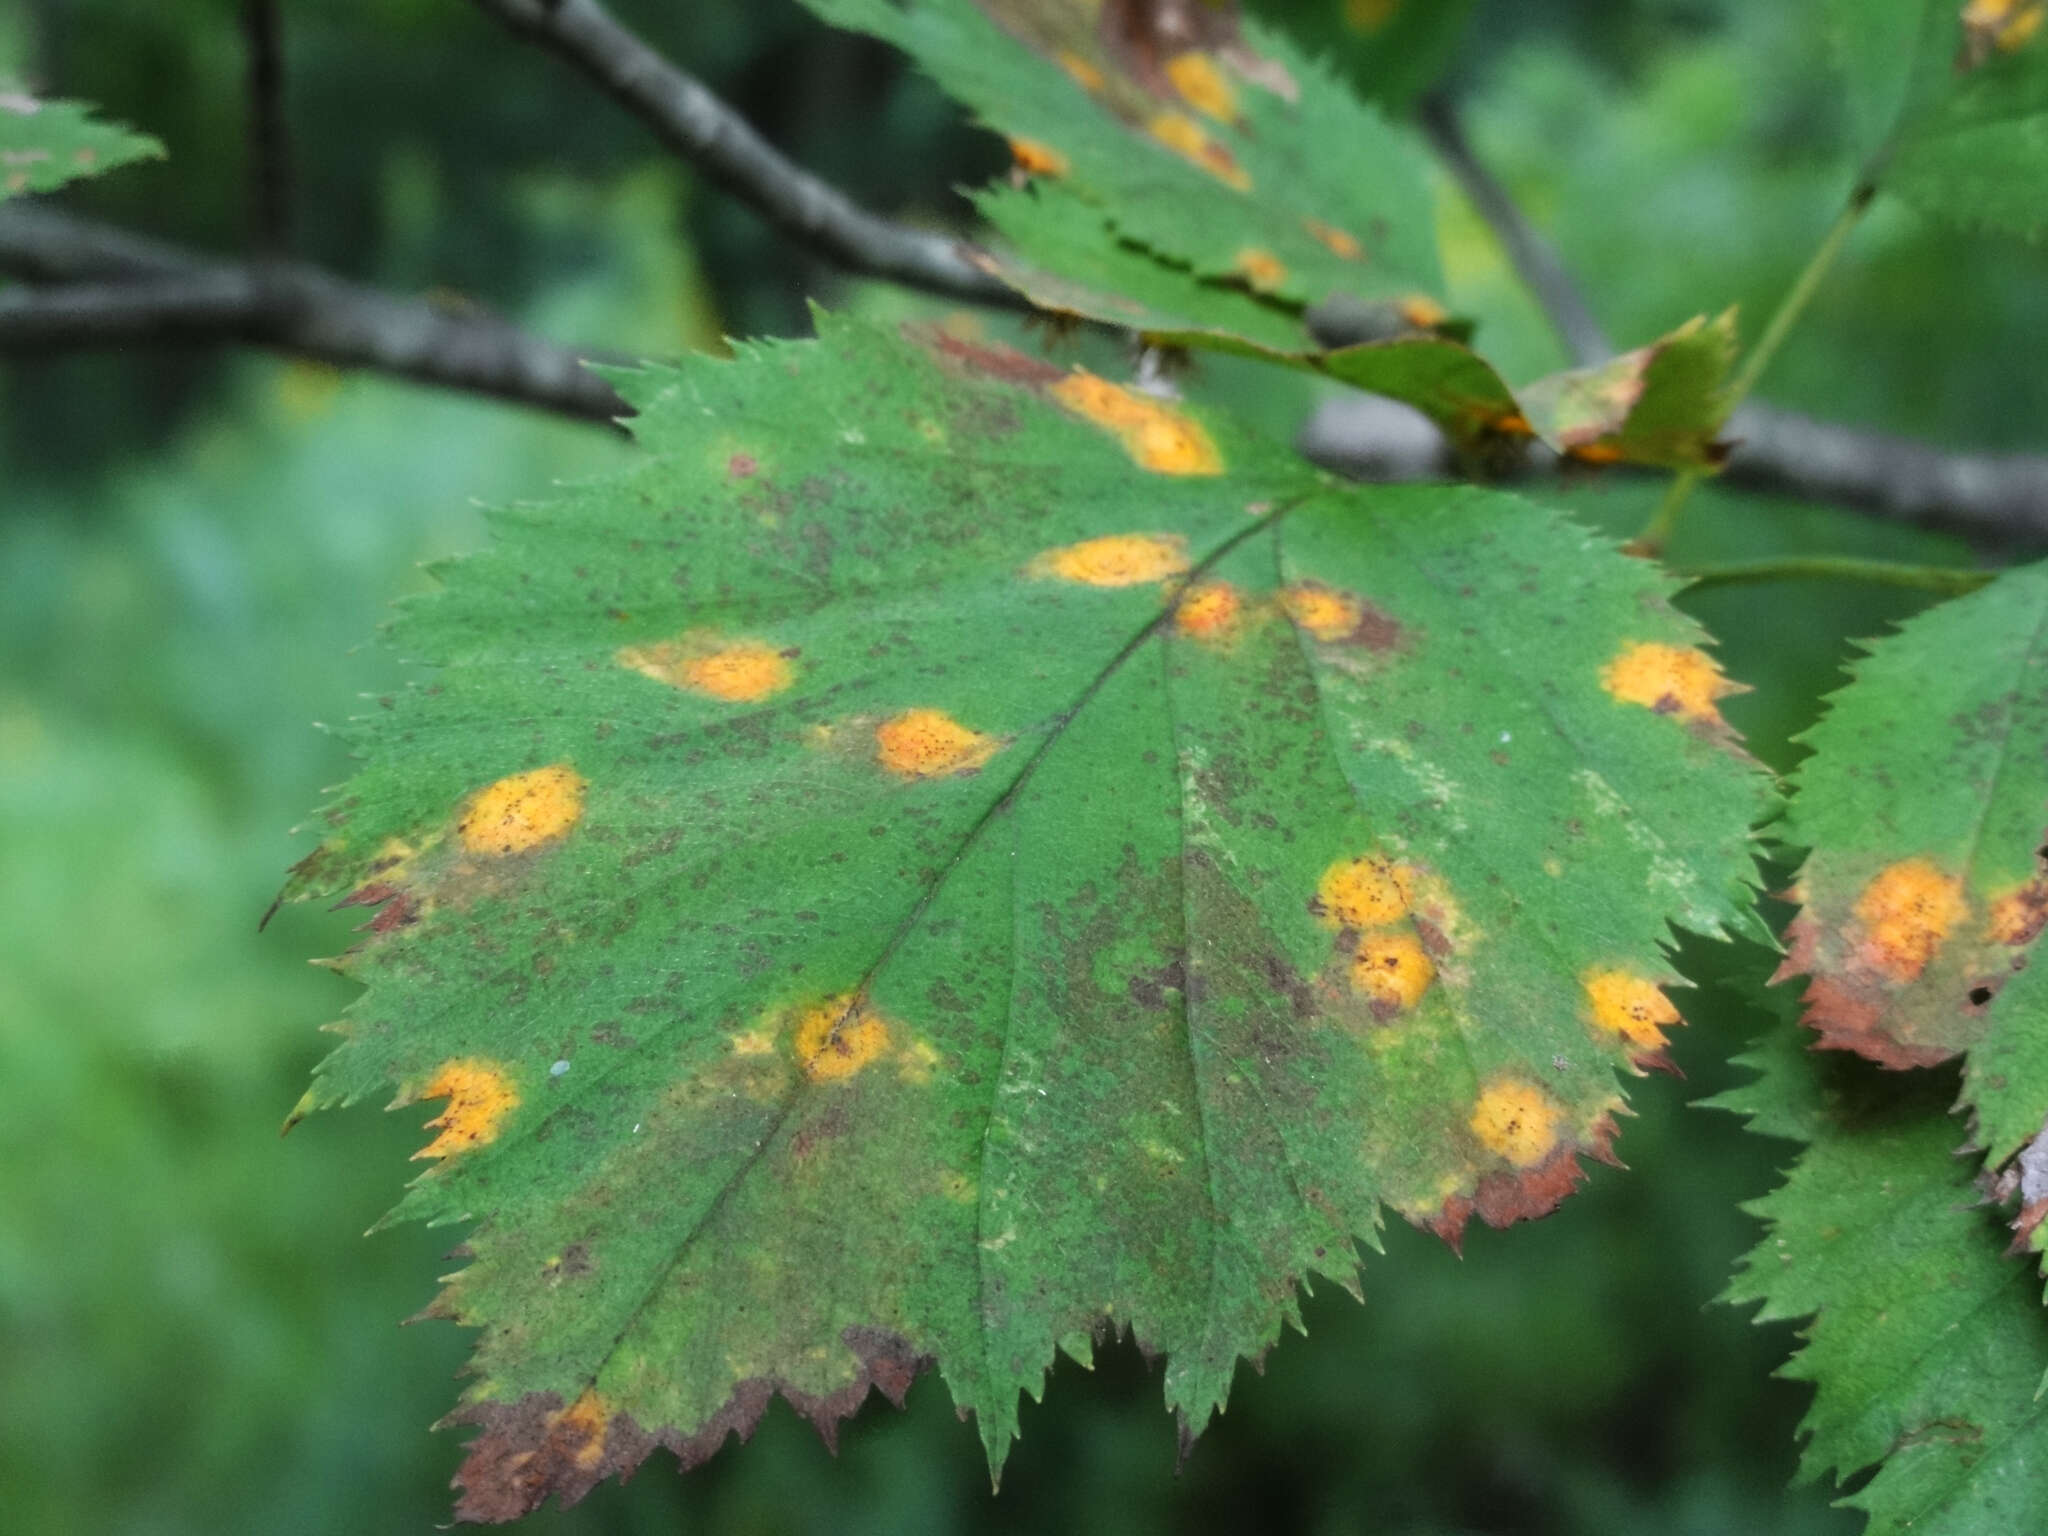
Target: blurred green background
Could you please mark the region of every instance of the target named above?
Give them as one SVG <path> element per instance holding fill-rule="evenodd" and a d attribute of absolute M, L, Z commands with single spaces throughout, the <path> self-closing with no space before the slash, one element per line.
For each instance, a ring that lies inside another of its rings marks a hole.
<path fill-rule="evenodd" d="M 445 1519 L 459 1439 L 426 1428 L 451 1403 L 466 1342 L 451 1326 L 396 1327 L 431 1296 L 452 1231 L 362 1234 L 396 1195 L 427 1110 L 329 1114 L 276 1138 L 349 988 L 304 961 L 348 944 L 348 920 L 297 909 L 255 932 L 286 865 L 309 845 L 288 830 L 348 768 L 330 723 L 400 675 L 369 639 L 391 599 L 424 586 L 418 563 L 478 543 L 475 506 L 606 469 L 632 450 L 601 429 L 258 355 L 192 351 L 0 365 L 0 1522 L 27 1533 L 424 1532 Z M 1677 1056 L 1687 1078 L 1643 1082 L 1613 1170 L 1543 1224 L 1470 1236 L 1464 1258 L 1398 1225 L 1366 1271 L 1367 1305 L 1320 1295 L 1177 1474 L 1155 1370 L 1124 1349 L 1089 1374 L 1062 1360 L 995 1497 L 972 1435 L 928 1376 L 901 1415 L 871 1404 L 834 1459 L 779 1405 L 755 1439 L 683 1481 L 660 1456 L 630 1483 L 529 1522 L 542 1532 L 973 1530 L 1670 1533 L 1855 1531 L 1819 1488 L 1787 1489 L 1805 1390 L 1769 1379 L 1791 1340 L 1711 1302 L 1754 1229 L 1737 1204 L 1767 1189 L 1791 1150 L 1686 1104 L 1729 1081 L 1728 1058 L 1769 1019 L 1751 1003 L 1764 954 L 1689 944 L 1685 963 L 1704 984 Z M 636 124 L 457 0 L 292 0 L 286 6 L 302 252 L 358 278 L 491 307 L 554 337 L 657 356 L 808 326 L 802 299 L 894 313 L 925 302 L 843 280 L 659 154 Z M 1273 0 L 1269 6 L 1387 97 L 1441 77 L 1461 96 L 1478 147 L 1557 240 L 1611 334 L 1626 345 L 1731 301 L 1764 315 L 1833 216 L 1851 169 L 1818 7 L 1729 0 L 1482 0 L 1477 6 Z M 1764 386 L 1775 403 L 1962 446 L 2028 446 L 2044 417 L 2044 256 L 1879 208 Z M 738 104 L 777 144 L 870 203 L 914 219 L 959 219 L 953 186 L 998 172 L 1004 152 L 878 45 L 828 33 L 788 0 L 736 6 L 617 0 L 616 10 Z M 166 141 L 172 158 L 77 190 L 71 204 L 156 234 L 231 251 L 242 229 L 241 61 L 233 0 L 15 0 L 0 9 L 0 74 L 93 100 Z M 1729 710 L 1780 768 L 1852 646 L 1918 605 L 1909 592 L 1803 585 L 1714 590 L 1689 604 L 1724 636 L 1728 669 L 1756 689 Z M 1696 499 L 1673 555 L 1682 563 L 1814 550 L 1965 561 L 1962 547 L 1834 511 L 1711 492 Z M 1446 182 L 1439 212 L 1455 293 L 1512 377 L 1555 366 L 1556 348 L 1484 230 Z M 1211 364 L 1187 386 L 1287 432 L 1309 404 L 1302 382 Z M 1554 492 L 1615 533 L 1632 531 L 1657 489 L 1642 482 L 1581 480 Z"/>

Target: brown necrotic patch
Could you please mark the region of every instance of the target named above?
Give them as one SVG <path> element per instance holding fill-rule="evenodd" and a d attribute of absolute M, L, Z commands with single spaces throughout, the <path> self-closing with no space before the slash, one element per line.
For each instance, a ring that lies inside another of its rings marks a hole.
<path fill-rule="evenodd" d="M 1600 1113 L 1580 1140 L 1557 1139 L 1549 1151 L 1532 1162 L 1494 1171 L 1480 1178 L 1469 1194 L 1453 1195 L 1434 1211 L 1406 1213 L 1418 1224 L 1436 1233 L 1456 1250 L 1461 1247 L 1463 1230 L 1474 1215 L 1495 1229 L 1549 1215 L 1586 1177 L 1578 1159 L 1585 1156 L 1612 1166 L 1620 1166 L 1611 1149 L 1617 1131 L 1611 1113 Z M 1497 1104 L 1494 1112 L 1513 1111 L 1512 1104 Z"/>
<path fill-rule="evenodd" d="M 584 1392 L 567 1409 L 559 1392 L 532 1392 L 512 1401 L 475 1401 L 462 1406 L 443 1423 L 477 1425 L 482 1432 L 469 1444 L 455 1482 L 459 1495 L 455 1515 L 460 1521 L 507 1522 L 531 1513 L 553 1496 L 564 1507 L 574 1506 L 605 1478 L 630 1474 L 658 1445 L 672 1451 L 684 1472 L 703 1464 L 732 1437 L 748 1440 L 774 1396 L 781 1395 L 835 1451 L 838 1428 L 875 1390 L 900 1410 L 914 1379 L 934 1362 L 899 1335 L 881 1328 L 855 1326 L 840 1330 L 839 1341 L 852 1355 L 852 1367 L 846 1384 L 826 1393 L 810 1393 L 794 1386 L 780 1372 L 737 1380 L 725 1402 L 699 1424 L 651 1429 L 595 1394 L 592 1409 L 577 1411 Z"/>
<path fill-rule="evenodd" d="M 439 1133 L 415 1155 L 415 1159 L 441 1159 L 496 1140 L 506 1120 L 522 1101 L 516 1086 L 502 1064 L 478 1057 L 452 1059 L 442 1064 L 425 1084 L 406 1096 L 402 1102 L 431 1099 L 447 1099 L 447 1106 L 425 1127 Z"/>
<path fill-rule="evenodd" d="M 709 635 L 687 635 L 674 639 L 621 648 L 614 656 L 618 664 L 658 682 L 723 702 L 755 703 L 786 690 L 794 680 L 796 651 L 751 639 L 727 639 Z"/>
<path fill-rule="evenodd" d="M 907 781 L 957 776 L 975 772 L 987 764 L 1004 745 L 1000 739 L 968 728 L 940 709 L 920 708 L 903 712 L 879 724 L 874 731 L 876 759 L 886 771 Z"/>

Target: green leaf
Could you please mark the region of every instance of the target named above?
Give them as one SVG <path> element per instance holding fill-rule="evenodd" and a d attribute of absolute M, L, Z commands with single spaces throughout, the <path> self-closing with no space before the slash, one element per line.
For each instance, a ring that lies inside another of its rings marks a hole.
<path fill-rule="evenodd" d="M 2048 564 L 2005 573 L 1981 591 L 1936 607 L 1876 643 L 1805 740 L 1815 754 L 1799 771 L 1786 840 L 1811 850 L 1794 891 L 1802 906 L 1787 932 L 1791 947 L 1780 977 L 1806 976 L 1805 1019 L 1826 1046 L 1847 1049 L 1894 1068 L 1928 1065 L 1970 1052 L 1965 1096 L 1977 1112 L 1976 1138 L 1994 1170 L 2009 1165 L 2048 1118 L 2048 999 L 2029 967 L 2048 909 Z"/>
<path fill-rule="evenodd" d="M 1300 55 L 1283 38 L 1219 5 L 1097 7 L 1049 0 L 805 0 L 827 20 L 883 38 L 912 55 L 938 84 L 1012 142 L 1021 168 L 1062 179 L 1096 208 L 1106 229 L 1206 278 L 1225 281 L 1255 271 L 1262 290 L 1299 307 L 1341 292 L 1386 299 L 1440 290 L 1432 206 L 1417 145 L 1354 97 L 1325 67 Z"/>
<path fill-rule="evenodd" d="M 1716 436 L 1728 413 L 1724 387 L 1734 352 L 1734 315 L 1692 321 L 1661 340 L 1593 367 L 1553 374 L 1514 390 L 1477 352 L 1437 330 L 1443 312 L 1419 299 L 1403 306 L 1355 306 L 1348 319 L 1361 330 L 1386 329 L 1383 338 L 1325 351 L 1310 341 L 1303 315 L 1241 284 L 1210 282 L 1106 234 L 1092 207 L 1064 186 L 1042 182 L 1030 189 L 1002 188 L 983 193 L 977 202 L 1002 237 L 1028 230 L 1034 265 L 993 257 L 996 271 L 1043 310 L 1108 322 L 1140 332 L 1158 344 L 1227 352 L 1323 375 L 1413 405 L 1468 449 L 1494 438 L 1537 436 L 1557 452 L 1588 463 L 1634 462 L 1672 467 L 1711 467 L 1725 456 Z"/>
<path fill-rule="evenodd" d="M 1804 1050 L 1800 1030 L 1781 1027 L 1745 1062 L 1763 1077 L 1712 1102 L 1751 1115 L 1754 1130 L 1809 1142 L 1781 1189 L 1747 1207 L 1769 1225 L 1724 1299 L 1759 1304 L 1759 1323 L 1811 1317 L 1802 1348 L 1781 1374 L 1817 1384 L 1801 1475 L 1814 1480 L 1832 1469 L 1839 1479 L 1881 1462 L 1875 1478 L 1840 1502 L 1869 1512 L 1868 1536 L 1993 1536 L 2048 1528 L 2048 1408 L 2039 1393 L 2048 1358 L 2048 1321 L 2025 1271 L 2001 1258 L 1999 1233 L 1951 1153 L 1958 1130 L 1946 1111 L 1955 1085 L 1950 1072 L 1916 1074 L 1904 1082 L 1842 1058 L 1819 1061 Z"/>
<path fill-rule="evenodd" d="M 1884 0 L 1870 4 L 1854 0 L 1836 5 L 1835 23 L 1847 76 L 1851 122 L 1860 141 L 1872 150 L 1867 176 L 1925 212 L 1967 225 L 1984 226 L 2038 239 L 2048 225 L 2039 190 L 2048 180 L 2048 36 L 2041 27 L 2048 8 L 2039 0 Z"/>
<path fill-rule="evenodd" d="M 74 180 L 99 174 L 139 160 L 163 157 L 164 151 L 159 141 L 92 117 L 90 107 L 71 101 L 40 101 L 27 95 L 0 91 L 0 200 L 20 194 L 48 192 Z"/>
<path fill-rule="evenodd" d="M 1744 920 L 1751 826 L 1768 792 L 1714 708 L 1725 685 L 1660 573 L 1515 496 L 1466 488 L 1345 488 L 1219 424 L 1089 376 L 947 336 L 820 319 L 820 338 L 618 377 L 648 456 L 632 474 L 496 517 L 498 541 L 402 616 L 394 643 L 436 669 L 357 729 L 364 762 L 287 894 L 336 896 L 376 913 L 339 968 L 369 984 L 301 1110 L 398 1088 L 397 1103 L 448 1100 L 400 1215 L 477 1224 L 437 1312 L 481 1327 L 461 1514 L 492 1519 L 580 1493 L 664 1443 L 693 1465 L 783 1393 L 827 1433 L 875 1387 L 896 1398 L 934 1360 L 998 1466 L 1053 1357 L 1125 1329 L 1166 1359 L 1166 1399 L 1190 1436 L 1222 1405 L 1237 1360 L 1269 1347 L 1313 1275 L 1351 1287 L 1384 1203 L 1455 1241 L 1471 1215 L 1498 1224 L 1549 1211 L 1613 1137 L 1617 1069 L 1654 1061 L 1670 1024 L 1667 919 L 1712 934 Z"/>

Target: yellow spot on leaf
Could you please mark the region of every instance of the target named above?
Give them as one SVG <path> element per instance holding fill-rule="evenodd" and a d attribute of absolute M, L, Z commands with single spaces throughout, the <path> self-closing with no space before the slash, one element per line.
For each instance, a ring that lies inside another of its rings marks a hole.
<path fill-rule="evenodd" d="M 1369 855 L 1340 861 L 1330 866 L 1318 884 L 1317 901 L 1324 919 L 1332 925 L 1358 928 L 1379 926 L 1396 922 L 1408 914 L 1413 897 L 1413 871 L 1386 858 Z"/>
<path fill-rule="evenodd" d="M 522 853 L 563 838 L 581 819 L 587 782 L 566 764 L 558 764 L 509 775 L 473 795 L 456 828 L 462 844 L 468 852 L 501 855 Z"/>
<path fill-rule="evenodd" d="M 1220 122 L 1235 123 L 1238 114 L 1234 90 L 1212 57 L 1199 51 L 1189 51 L 1177 55 L 1167 61 L 1165 68 L 1169 79 L 1182 98 L 1199 111 Z"/>
<path fill-rule="evenodd" d="M 1061 50 L 1057 56 L 1057 61 L 1062 69 L 1081 87 L 1092 94 L 1100 91 L 1105 83 L 1104 75 L 1095 65 L 1071 50 Z"/>
<path fill-rule="evenodd" d="M 1361 244 L 1355 237 L 1338 227 L 1313 219 L 1304 219 L 1303 225 L 1306 232 L 1339 257 L 1348 260 L 1359 260 L 1363 253 Z"/>
<path fill-rule="evenodd" d="M 574 1441 L 572 1459 L 578 1468 L 588 1471 L 600 1465 L 604 1458 L 611 1414 L 608 1403 L 592 1388 L 586 1388 L 576 1401 L 558 1415 L 553 1427 L 554 1433 Z"/>
<path fill-rule="evenodd" d="M 875 727 L 877 758 L 887 771 L 908 780 L 953 776 L 980 769 L 1002 748 L 999 739 L 967 728 L 939 709 L 921 708 L 904 712 Z"/>
<path fill-rule="evenodd" d="M 1214 443 L 1199 423 L 1163 403 L 1104 380 L 1082 369 L 1055 383 L 1050 392 L 1066 408 L 1116 435 L 1132 459 L 1145 469 L 1168 475 L 1211 476 L 1222 473 L 1223 463 Z"/>
<path fill-rule="evenodd" d="M 858 1002 L 851 993 L 832 997 L 804 1012 L 795 1031 L 794 1047 L 801 1070 L 813 1081 L 836 1081 L 851 1078 L 882 1055 L 889 1048 L 890 1030 L 887 1021 Z"/>
<path fill-rule="evenodd" d="M 1257 248 L 1245 248 L 1239 252 L 1235 260 L 1235 267 L 1252 290 L 1263 293 L 1275 291 L 1286 283 L 1288 275 L 1286 266 L 1270 252 Z"/>
<path fill-rule="evenodd" d="M 1601 685 L 1613 698 L 1691 721 L 1719 722 L 1716 700 L 1736 690 L 1709 655 L 1699 649 L 1655 643 L 1629 645 L 1601 670 Z"/>
<path fill-rule="evenodd" d="M 1208 133 L 1192 119 L 1178 112 L 1156 114 L 1147 125 L 1147 131 L 1159 142 L 1238 191 L 1249 191 L 1251 179 L 1227 148 L 1210 137 Z"/>
<path fill-rule="evenodd" d="M 1280 596 L 1283 609 L 1293 622 L 1319 641 L 1334 643 L 1353 633 L 1363 618 L 1363 606 L 1355 596 L 1312 582 L 1301 582 L 1285 588 Z"/>
<path fill-rule="evenodd" d="M 1482 1092 L 1468 1124 L 1482 1145 L 1516 1166 L 1527 1169 L 1545 1160 L 1558 1144 L 1564 1113 L 1561 1106 L 1537 1086 L 1511 1077 L 1496 1079 Z"/>
<path fill-rule="evenodd" d="M 774 1036 L 763 1028 L 735 1033 L 729 1038 L 734 1055 L 745 1057 L 756 1057 L 770 1055 L 774 1049 Z"/>
<path fill-rule="evenodd" d="M 1449 315 L 1442 305 L 1426 295 L 1411 295 L 1398 301 L 1396 308 L 1405 323 L 1416 329 L 1431 329 L 1444 323 Z"/>
<path fill-rule="evenodd" d="M 1234 587 L 1225 582 L 1209 582 L 1191 587 L 1181 598 L 1175 609 L 1175 626 L 1179 632 L 1200 640 L 1214 640 L 1222 637 L 1235 625 L 1243 609 L 1242 599 Z"/>
<path fill-rule="evenodd" d="M 2012 53 L 2024 46 L 2039 32 L 2048 7 L 2044 0 L 1969 0 L 1960 13 L 1964 37 L 1959 64 L 1965 69 L 1977 68 L 1994 52 Z"/>
<path fill-rule="evenodd" d="M 1067 158 L 1062 152 L 1037 140 L 1020 137 L 1014 137 L 1008 140 L 1015 165 L 1022 171 L 1033 174 L 1052 176 L 1064 176 L 1070 168 Z"/>
<path fill-rule="evenodd" d="M 1597 1027 L 1645 1050 L 1658 1050 L 1666 1044 L 1665 1028 L 1682 1023 L 1679 1012 L 1654 982 L 1616 970 L 1593 970 L 1581 978 Z"/>
<path fill-rule="evenodd" d="M 685 639 L 621 648 L 615 658 L 619 664 L 660 682 L 727 702 L 755 702 L 781 692 L 792 684 L 794 673 L 787 652 L 756 641 L 746 640 L 708 646 Z"/>
<path fill-rule="evenodd" d="M 927 1041 L 915 1040 L 904 1047 L 898 1056 L 899 1076 L 906 1082 L 919 1086 L 930 1084 L 941 1058 L 939 1052 Z"/>
<path fill-rule="evenodd" d="M 1414 933 L 1404 929 L 1365 934 L 1352 961 L 1352 983 L 1379 1005 L 1402 1012 L 1415 1007 L 1436 976 L 1436 968 Z"/>
<path fill-rule="evenodd" d="M 1098 587 L 1117 588 L 1162 581 L 1187 571 L 1189 564 L 1184 540 L 1179 535 L 1131 534 L 1106 536 L 1050 550 L 1036 557 L 1029 568 L 1032 574 Z"/>
<path fill-rule="evenodd" d="M 415 1155 L 415 1159 L 440 1159 L 495 1140 L 506 1117 L 521 1103 L 520 1096 L 502 1065 L 479 1058 L 462 1058 L 445 1062 L 413 1097 L 420 1099 L 447 1099 L 447 1107 L 426 1126 L 439 1134 Z"/>
<path fill-rule="evenodd" d="M 1870 881 L 1856 902 L 1855 914 L 1865 926 L 1869 951 L 1877 968 L 1898 981 L 1911 981 L 1919 977 L 1952 928 L 1968 914 L 1959 879 L 1947 875 L 1926 858 L 1910 858 L 1885 867 Z"/>

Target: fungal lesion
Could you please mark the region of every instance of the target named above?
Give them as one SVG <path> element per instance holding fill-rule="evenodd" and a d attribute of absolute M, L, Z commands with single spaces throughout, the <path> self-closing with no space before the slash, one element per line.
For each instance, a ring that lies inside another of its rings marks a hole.
<path fill-rule="evenodd" d="M 1101 536 L 1044 551 L 1030 562 L 1026 572 L 1035 578 L 1110 589 L 1163 582 L 1187 573 L 1191 565 L 1186 539 L 1178 534 L 1130 533 Z"/>
<path fill-rule="evenodd" d="M 1103 379 L 1081 368 L 1052 383 L 1048 393 L 1065 408 L 1116 436 L 1129 456 L 1141 467 L 1155 473 L 1177 476 L 1214 476 L 1222 473 L 1224 466 L 1220 452 L 1202 425 L 1191 417 L 1158 400 Z"/>
<path fill-rule="evenodd" d="M 875 760 L 891 775 L 907 781 L 954 777 L 974 773 L 987 765 L 1006 744 L 1002 738 L 974 730 L 937 708 L 914 708 L 891 717 L 874 727 Z"/>
<path fill-rule="evenodd" d="M 617 664 L 657 682 L 725 703 L 755 703 L 785 691 L 794 681 L 798 649 L 751 638 L 729 638 L 706 634 L 688 634 L 678 637 L 622 647 L 613 656 Z"/>
<path fill-rule="evenodd" d="M 1724 675 L 1717 662 L 1702 649 L 1654 642 L 1629 643 L 1601 669 L 1599 677 L 1601 688 L 1617 701 L 1632 704 L 1691 723 L 1715 726 L 1723 725 L 1717 701 L 1743 689 Z"/>
<path fill-rule="evenodd" d="M 1862 931 L 1861 953 L 1871 966 L 1896 982 L 1914 982 L 1925 970 L 1952 930 L 1970 915 L 1960 878 L 1949 874 L 1927 857 L 1913 857 L 1885 866 L 1866 884 L 1853 909 Z"/>
<path fill-rule="evenodd" d="M 425 1083 L 401 1099 L 401 1103 L 442 1098 L 448 1103 L 439 1115 L 427 1122 L 426 1128 L 438 1134 L 413 1157 L 417 1159 L 442 1159 L 495 1141 L 522 1098 L 506 1066 L 484 1058 L 468 1057 L 445 1061 Z"/>
<path fill-rule="evenodd" d="M 466 852 L 503 857 L 523 853 L 560 841 L 582 820 L 588 783 L 568 763 L 557 763 L 500 778 L 471 797 L 457 820 L 457 838 Z"/>

